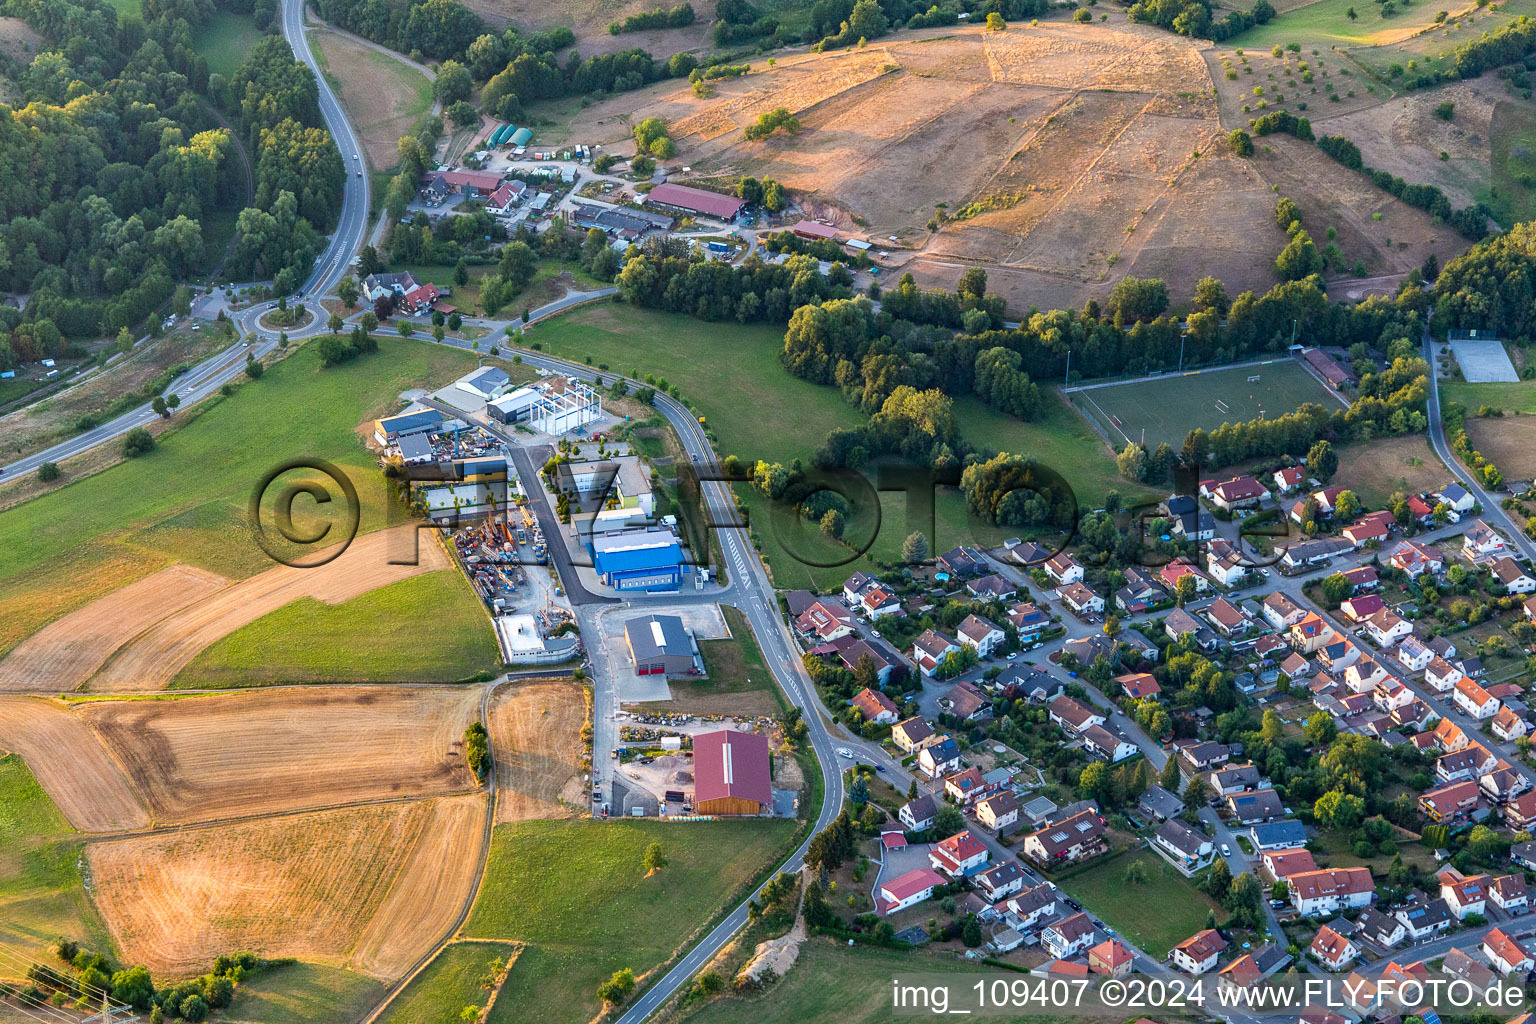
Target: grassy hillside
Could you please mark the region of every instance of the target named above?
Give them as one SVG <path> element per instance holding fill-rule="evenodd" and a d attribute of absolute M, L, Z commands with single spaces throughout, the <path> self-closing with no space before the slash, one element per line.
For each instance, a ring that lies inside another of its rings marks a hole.
<path fill-rule="evenodd" d="M 462 679 L 499 663 L 499 650 L 481 605 L 461 571 L 450 569 L 405 579 L 335 606 L 304 597 L 230 634 L 203 651 L 175 680 L 174 687 L 243 686 L 277 682 L 391 681 L 444 682 Z M 431 643 L 381 642 L 397 624 L 430 617 Z"/>
<path fill-rule="evenodd" d="M 476 365 L 472 354 L 421 342 L 381 337 L 379 352 L 339 367 L 321 370 L 316 347 L 307 345 L 228 397 L 179 415 L 196 418 L 164 438 L 156 450 L 0 514 L 0 548 L 9 553 L 0 568 L 0 653 L 55 617 L 173 562 L 183 561 L 232 578 L 245 578 L 270 567 L 273 563 L 251 538 L 247 508 L 252 489 L 271 468 L 289 458 L 326 458 L 347 473 L 358 490 L 361 506 L 360 534 L 386 526 L 385 491 L 373 457 L 364 449 L 357 430 L 372 418 L 400 409 L 402 390 L 445 383 Z"/>
<path fill-rule="evenodd" d="M 596 987 L 616 970 L 629 967 L 639 976 L 665 962 L 693 931 L 709 920 L 740 888 L 771 866 L 795 831 L 794 821 L 748 820 L 671 825 L 650 819 L 624 822 L 526 821 L 497 827 L 481 888 L 463 934 L 471 938 L 515 940 L 527 943 L 497 1004 L 520 1009 L 522 1019 L 552 1024 L 587 1022 L 599 1010 Z M 659 840 L 670 864 L 654 877 L 646 878 L 642 865 L 645 848 Z"/>

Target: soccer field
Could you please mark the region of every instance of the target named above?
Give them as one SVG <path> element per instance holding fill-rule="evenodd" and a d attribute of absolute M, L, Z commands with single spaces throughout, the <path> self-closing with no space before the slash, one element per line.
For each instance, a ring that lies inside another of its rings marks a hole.
<path fill-rule="evenodd" d="M 1073 404 L 1108 435 L 1116 447 L 1130 440 L 1141 441 L 1143 430 L 1148 449 L 1165 441 L 1178 448 L 1189 431 L 1198 427 L 1211 430 L 1227 422 L 1236 423 L 1263 417 L 1273 419 L 1311 401 L 1332 409 L 1339 401 L 1295 360 L 1280 358 L 1270 363 L 1169 375 L 1160 378 L 1092 387 L 1069 393 Z"/>

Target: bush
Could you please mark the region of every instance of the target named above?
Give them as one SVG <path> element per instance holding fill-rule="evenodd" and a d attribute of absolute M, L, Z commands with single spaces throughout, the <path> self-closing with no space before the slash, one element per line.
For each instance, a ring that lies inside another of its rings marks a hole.
<path fill-rule="evenodd" d="M 48 461 L 41 464 L 37 470 L 37 476 L 40 481 L 46 483 L 56 480 L 61 476 L 61 470 L 57 463 Z"/>
<path fill-rule="evenodd" d="M 134 458 L 152 451 L 156 445 L 155 437 L 142 427 L 134 427 L 124 437 L 123 452 L 126 457 Z"/>

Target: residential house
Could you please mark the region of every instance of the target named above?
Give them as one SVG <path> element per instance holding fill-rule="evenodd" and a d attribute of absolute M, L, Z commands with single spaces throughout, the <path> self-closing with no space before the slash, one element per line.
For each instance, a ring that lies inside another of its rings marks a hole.
<path fill-rule="evenodd" d="M 930 898 L 935 888 L 945 884 L 947 880 L 929 868 L 917 868 L 880 885 L 876 894 L 876 909 L 882 915 L 888 915 L 918 904 Z"/>
<path fill-rule="evenodd" d="M 1353 550 L 1353 546 L 1350 541 L 1342 538 L 1319 538 L 1286 546 L 1281 558 L 1281 565 L 1284 570 L 1294 572 L 1322 564 L 1330 560 Z"/>
<path fill-rule="evenodd" d="M 1422 543 L 1412 540 L 1404 540 L 1394 551 L 1388 560 L 1394 567 L 1404 572 L 1411 578 L 1416 578 L 1426 573 L 1437 574 L 1444 568 L 1444 557 L 1439 550 L 1432 545 Z"/>
<path fill-rule="evenodd" d="M 1442 693 L 1450 691 L 1463 676 L 1463 672 L 1442 656 L 1436 655 L 1425 669 L 1425 683 L 1437 692 Z"/>
<path fill-rule="evenodd" d="M 1360 654 L 1344 669 L 1344 683 L 1353 693 L 1373 693 L 1377 686 L 1390 678 L 1385 668 L 1373 658 Z"/>
<path fill-rule="evenodd" d="M 1292 646 L 1306 655 L 1313 653 L 1329 641 L 1336 637 L 1335 631 L 1322 617 L 1315 613 L 1308 613 L 1305 617 L 1289 628 Z"/>
<path fill-rule="evenodd" d="M 946 777 L 944 785 L 946 795 L 963 808 L 969 807 L 971 803 L 985 795 L 989 792 L 979 769 L 973 766 Z"/>
<path fill-rule="evenodd" d="M 1025 838 L 1024 853 L 1043 866 L 1053 867 L 1099 855 L 1108 849 L 1104 839 L 1105 823 L 1096 811 L 1085 810 L 1040 829 Z"/>
<path fill-rule="evenodd" d="M 1374 898 L 1375 891 L 1369 868 L 1364 867 L 1348 867 L 1333 869 L 1323 869 L 1291 875 L 1288 880 L 1291 901 L 1301 916 L 1312 917 L 1368 906 Z"/>
<path fill-rule="evenodd" d="M 1536 826 L 1536 791 L 1528 791 L 1506 802 L 1501 809 L 1506 825 L 1513 831 L 1532 831 Z"/>
<path fill-rule="evenodd" d="M 1015 860 L 1006 860 L 993 865 L 972 876 L 972 882 L 977 892 L 990 903 L 995 903 L 1019 892 L 1023 887 L 1026 877 L 1021 865 Z"/>
<path fill-rule="evenodd" d="M 952 773 L 960 767 L 960 752 L 958 746 L 953 739 L 946 736 L 937 742 L 921 749 L 918 755 L 917 768 L 930 778 L 935 779 Z"/>
<path fill-rule="evenodd" d="M 1181 813 L 1184 807 L 1182 800 L 1177 796 L 1154 782 L 1140 797 L 1137 805 L 1139 810 L 1153 820 L 1160 821 L 1175 817 Z"/>
<path fill-rule="evenodd" d="M 1183 608 L 1175 608 L 1164 618 L 1164 631 L 1169 638 L 1177 642 L 1191 635 L 1202 649 L 1212 650 L 1220 643 L 1219 639 L 1211 629 Z"/>
<path fill-rule="evenodd" d="M 1084 951 L 1096 944 L 1097 932 L 1092 922 L 1085 913 L 1079 912 L 1050 924 L 1042 930 L 1040 937 L 1041 945 L 1049 955 L 1057 959 L 1062 959 Z"/>
<path fill-rule="evenodd" d="M 1378 646 L 1389 648 L 1403 638 L 1412 634 L 1413 628 L 1409 622 L 1389 609 L 1384 608 L 1374 614 L 1366 621 L 1365 628 L 1367 633 Z"/>
<path fill-rule="evenodd" d="M 1292 875 L 1317 871 L 1312 853 L 1304 848 L 1287 848 L 1277 850 L 1265 851 L 1260 854 L 1260 861 L 1265 875 L 1273 881 L 1288 880 Z"/>
<path fill-rule="evenodd" d="M 876 640 L 854 640 L 850 637 L 834 642 L 838 658 L 850 672 L 857 672 L 862 661 L 867 658 L 874 670 L 877 682 L 881 687 L 895 684 L 904 679 L 908 669 L 895 653 Z"/>
<path fill-rule="evenodd" d="M 1268 496 L 1267 488 L 1250 476 L 1239 476 L 1217 484 L 1208 490 L 1207 495 L 1211 502 L 1221 508 L 1229 510 L 1256 507 L 1262 499 Z"/>
<path fill-rule="evenodd" d="M 1461 484 L 1453 483 L 1435 494 L 1439 500 L 1449 506 L 1452 511 L 1459 513 L 1465 513 L 1470 511 L 1474 508 L 1476 503 L 1474 498 Z"/>
<path fill-rule="evenodd" d="M 1068 733 L 1080 735 L 1091 726 L 1103 726 L 1106 721 L 1105 716 L 1097 710 L 1071 697 L 1063 695 L 1054 699 L 1049 706 L 1049 719 Z"/>
<path fill-rule="evenodd" d="M 1480 790 L 1495 806 L 1503 804 L 1529 788 L 1530 784 L 1524 776 L 1501 758 L 1493 770 L 1481 776 L 1478 782 Z"/>
<path fill-rule="evenodd" d="M 919 716 L 899 722 L 893 726 L 891 737 L 895 747 L 905 753 L 913 753 L 939 741 L 940 737 L 926 719 Z"/>
<path fill-rule="evenodd" d="M 866 617 L 873 621 L 883 617 L 905 615 L 900 600 L 889 590 L 880 584 L 868 588 L 860 596 L 855 606 L 862 611 Z"/>
<path fill-rule="evenodd" d="M 1429 504 L 1417 495 L 1411 495 L 1408 500 L 1407 504 L 1411 518 L 1420 526 L 1428 526 L 1434 523 L 1434 510 Z"/>
<path fill-rule="evenodd" d="M 1311 662 L 1298 652 L 1292 651 L 1287 654 L 1278 667 L 1279 671 L 1294 683 L 1304 680 L 1312 671 Z"/>
<path fill-rule="evenodd" d="M 1004 901 L 1000 909 L 1005 924 L 1021 932 L 1032 930 L 1043 919 L 1054 915 L 1056 911 L 1057 893 L 1054 886 L 1046 883 L 1022 891 Z"/>
<path fill-rule="evenodd" d="M 1491 570 L 1493 575 L 1503 587 L 1506 593 L 1511 595 L 1531 593 L 1536 590 L 1536 578 L 1512 558 L 1505 556 L 1494 563 Z"/>
<path fill-rule="evenodd" d="M 1083 730 L 1082 737 L 1085 749 L 1091 754 L 1110 763 L 1116 763 L 1136 755 L 1138 749 L 1134 743 L 1111 733 L 1101 725 L 1093 725 Z"/>
<path fill-rule="evenodd" d="M 927 629 L 915 639 L 912 650 L 912 657 L 923 676 L 931 676 L 936 672 L 940 664 L 948 654 L 960 650 L 959 646 L 943 635 L 932 629 Z"/>
<path fill-rule="evenodd" d="M 1454 687 L 1453 701 L 1468 715 L 1479 720 L 1494 717 L 1500 706 L 1499 700 L 1491 695 L 1486 689 L 1471 679 L 1464 676 Z"/>
<path fill-rule="evenodd" d="M 898 812 L 898 817 L 908 830 L 916 832 L 926 831 L 933 826 L 937 805 L 935 798 L 928 794 L 922 794 L 902 806 Z"/>
<path fill-rule="evenodd" d="M 961 681 L 949 690 L 939 701 L 939 705 L 950 714 L 964 721 L 978 721 L 992 717 L 992 701 L 979 690 L 975 684 L 969 681 Z"/>
<path fill-rule="evenodd" d="M 1316 660 L 1323 669 L 1334 674 L 1340 674 L 1362 656 L 1360 649 L 1346 638 L 1336 634 L 1316 649 Z"/>
<path fill-rule="evenodd" d="M 973 874 L 990 860 L 990 850 L 967 830 L 962 831 L 932 846 L 929 852 L 930 863 L 935 870 L 952 878 L 961 878 Z"/>
<path fill-rule="evenodd" d="M 1004 601 L 1017 595 L 1018 586 L 998 573 L 989 573 L 966 583 L 966 590 L 975 598 L 982 601 Z"/>
<path fill-rule="evenodd" d="M 1170 819 L 1157 828 L 1153 835 L 1152 847 L 1187 875 L 1192 875 L 1210 864 L 1214 855 L 1214 844 L 1209 837 L 1176 819 Z"/>
<path fill-rule="evenodd" d="M 1224 539 L 1211 542 L 1206 550 L 1206 567 L 1211 577 L 1224 586 L 1230 587 L 1244 580 L 1250 572 L 1250 568 L 1237 548 Z"/>
<path fill-rule="evenodd" d="M 1158 576 L 1165 589 L 1171 594 L 1177 593 L 1178 582 L 1186 576 L 1191 577 L 1195 593 L 1201 593 L 1209 590 L 1209 581 L 1207 577 L 1188 562 L 1181 559 L 1177 559 L 1163 566 L 1158 572 Z"/>
<path fill-rule="evenodd" d="M 1257 851 L 1263 852 L 1298 847 L 1306 842 L 1305 827 L 1297 820 L 1282 820 L 1252 825 L 1248 830 L 1248 834 Z"/>
<path fill-rule="evenodd" d="M 1126 696 L 1134 700 L 1158 698 L 1161 692 L 1160 685 L 1150 673 L 1140 672 L 1115 677 L 1115 681 L 1120 685 Z"/>
<path fill-rule="evenodd" d="M 1474 780 L 1486 772 L 1491 771 L 1497 762 L 1497 758 L 1480 744 L 1472 743 L 1462 749 L 1442 755 L 1436 762 L 1436 778 L 1441 782 L 1447 784 L 1464 780 Z"/>
<path fill-rule="evenodd" d="M 1208 973 L 1215 967 L 1220 953 L 1228 946 L 1227 941 L 1214 929 L 1205 929 L 1180 942 L 1170 951 L 1169 958 L 1175 967 L 1191 975 Z"/>
<path fill-rule="evenodd" d="M 1342 574 L 1352 587 L 1352 593 L 1374 590 L 1379 586 L 1379 573 L 1374 565 L 1366 565 L 1344 571 Z"/>
<path fill-rule="evenodd" d="M 1069 554 L 1065 552 L 1059 552 L 1044 563 L 1044 570 L 1060 587 L 1074 583 L 1080 583 L 1084 577 L 1084 568 Z"/>
<path fill-rule="evenodd" d="M 1396 918 L 1386 915 L 1372 906 L 1363 910 L 1356 921 L 1356 936 L 1371 943 L 1381 949 L 1390 949 L 1403 941 L 1407 934 L 1405 924 Z"/>
<path fill-rule="evenodd" d="M 1312 496 L 1316 501 L 1321 514 L 1331 517 L 1334 513 L 1334 506 L 1339 497 L 1347 488 L 1341 485 L 1334 485 L 1313 492 Z"/>
<path fill-rule="evenodd" d="M 1373 694 L 1373 700 L 1377 707 L 1390 714 L 1414 703 L 1418 699 L 1413 692 L 1394 676 L 1386 675 L 1376 683 Z"/>
<path fill-rule="evenodd" d="M 1484 936 L 1481 948 L 1493 968 L 1503 975 L 1519 974 L 1523 975 L 1536 967 L 1536 960 L 1522 947 L 1520 943 L 1501 928 L 1495 928 Z"/>
<path fill-rule="evenodd" d="M 1506 546 L 1503 537 L 1483 520 L 1478 519 L 1463 534 L 1463 554 L 1468 559 L 1474 561 L 1503 552 Z"/>
<path fill-rule="evenodd" d="M 1536 598 L 1530 598 L 1523 603 L 1522 608 L 1528 620 L 1536 621 Z"/>
<path fill-rule="evenodd" d="M 1488 887 L 1488 897 L 1501 909 L 1512 916 L 1525 913 L 1530 907 L 1528 887 L 1522 875 L 1509 874 L 1497 877 Z"/>
<path fill-rule="evenodd" d="M 1115 602 L 1121 611 L 1130 614 L 1142 612 L 1168 600 L 1169 596 L 1157 583 L 1154 576 L 1136 567 L 1127 567 L 1123 572 L 1126 583 L 1115 595 Z"/>
<path fill-rule="evenodd" d="M 1272 478 L 1276 489 L 1281 495 L 1286 495 L 1296 492 L 1307 480 L 1305 471 L 1300 467 L 1288 467 L 1275 471 Z"/>
<path fill-rule="evenodd" d="M 1276 630 L 1288 630 L 1308 616 L 1308 612 L 1283 593 L 1277 591 L 1268 595 L 1263 602 L 1263 614 Z"/>
<path fill-rule="evenodd" d="M 1216 795 L 1222 797 L 1232 794 L 1252 791 L 1263 788 L 1269 788 L 1270 784 L 1261 774 L 1257 767 L 1250 763 L 1238 764 L 1229 763 L 1210 772 L 1209 783 Z"/>
<path fill-rule="evenodd" d="M 1408 936 L 1416 942 L 1444 932 L 1450 928 L 1453 918 L 1444 899 L 1432 898 L 1421 892 L 1414 892 L 1406 902 L 1394 911 L 1394 916 L 1403 923 Z"/>
<path fill-rule="evenodd" d="M 1130 950 L 1117 939 L 1109 939 L 1089 949 L 1088 954 L 1088 967 L 1093 973 L 1112 978 L 1125 978 L 1131 973 L 1134 957 Z"/>
<path fill-rule="evenodd" d="M 1477 783 L 1472 781 L 1461 781 L 1423 793 L 1419 799 L 1419 808 L 1429 819 L 1437 823 L 1446 823 L 1471 813 L 1477 806 L 1480 792 Z"/>
<path fill-rule="evenodd" d="M 1084 616 L 1101 613 L 1105 610 L 1104 599 L 1081 582 L 1072 582 L 1057 589 L 1057 596 L 1079 616 Z"/>
<path fill-rule="evenodd" d="M 959 642 L 973 648 L 980 658 L 989 658 L 1005 640 L 1004 631 L 993 623 L 972 613 L 962 621 L 957 630 Z"/>
<path fill-rule="evenodd" d="M 796 620 L 796 629 L 803 635 L 821 644 L 829 643 L 854 633 L 854 620 L 850 611 L 835 599 L 821 599 L 812 604 Z"/>
<path fill-rule="evenodd" d="M 1490 876 L 1483 874 L 1452 878 L 1453 871 L 1442 871 L 1440 875 L 1440 894 L 1453 916 L 1462 921 L 1473 914 L 1485 915 L 1488 896 L 1488 888 L 1492 881 Z"/>
<path fill-rule="evenodd" d="M 1348 541 L 1358 550 L 1373 542 L 1379 543 L 1387 539 L 1391 532 L 1391 513 L 1385 513 L 1386 519 L 1381 518 L 1381 514 L 1374 514 L 1348 526 L 1341 530 L 1341 536 Z"/>
<path fill-rule="evenodd" d="M 1503 742 L 1511 742 L 1529 733 L 1528 723 L 1508 706 L 1503 706 L 1493 717 L 1489 724 L 1490 731 Z"/>
<path fill-rule="evenodd" d="M 878 586 L 879 582 L 874 576 L 861 572 L 856 572 L 847 579 L 843 586 L 843 600 L 850 606 L 858 604 L 863 594 L 874 587 Z"/>
<path fill-rule="evenodd" d="M 982 798 L 976 805 L 976 819 L 982 824 L 996 832 L 1000 832 L 1016 824 L 1019 816 L 1019 802 L 1010 789 Z"/>
<path fill-rule="evenodd" d="M 1204 773 L 1219 765 L 1227 762 L 1231 755 L 1231 748 L 1216 741 L 1186 741 L 1176 744 L 1177 753 L 1187 770 L 1193 773 Z"/>
<path fill-rule="evenodd" d="M 1415 636 L 1409 635 L 1398 644 L 1395 656 L 1404 669 L 1415 673 L 1425 671 L 1433 661 L 1435 657 L 1432 650 Z"/>
<path fill-rule="evenodd" d="M 1021 643 L 1030 643 L 1039 639 L 1050 626 L 1049 615 L 1033 603 L 1019 603 L 1010 608 L 1006 616 L 1017 632 Z"/>
<path fill-rule="evenodd" d="M 1252 989 L 1262 981 L 1263 973 L 1251 954 L 1243 954 L 1219 970 L 1216 984 L 1217 992 L 1222 1001 L 1230 1005 L 1244 1005 L 1244 996 L 1240 994 L 1243 990 Z"/>
<path fill-rule="evenodd" d="M 1359 955 L 1359 949 L 1352 941 L 1325 924 L 1319 930 L 1309 948 L 1309 953 L 1324 967 L 1332 971 L 1340 971 Z"/>
<path fill-rule="evenodd" d="M 1252 792 L 1231 794 L 1226 799 L 1228 808 L 1232 816 L 1241 824 L 1248 825 L 1277 820 L 1285 814 L 1284 806 L 1278 794 L 1272 788 Z"/>
<path fill-rule="evenodd" d="M 1385 609 L 1385 602 L 1379 594 L 1365 594 L 1351 597 L 1341 602 L 1339 610 L 1348 619 L 1354 623 L 1363 623 L 1376 613 Z"/>
<path fill-rule="evenodd" d="M 1203 613 L 1221 634 L 1228 637 L 1238 636 L 1245 632 L 1251 624 L 1247 615 L 1222 597 L 1213 602 Z"/>
<path fill-rule="evenodd" d="M 1441 969 L 1444 973 L 1467 983 L 1477 992 L 1485 992 L 1497 982 L 1498 976 L 1490 969 L 1479 961 L 1474 959 L 1462 948 L 1452 948 L 1443 959 Z"/>
<path fill-rule="evenodd" d="M 865 687 L 852 699 L 851 704 L 857 710 L 865 721 L 880 724 L 894 724 L 899 716 L 899 710 L 894 702 L 882 692 Z"/>
<path fill-rule="evenodd" d="M 949 549 L 937 559 L 938 568 L 956 578 L 966 578 L 985 574 L 988 570 L 988 563 L 984 553 L 973 548 L 961 547 Z"/>

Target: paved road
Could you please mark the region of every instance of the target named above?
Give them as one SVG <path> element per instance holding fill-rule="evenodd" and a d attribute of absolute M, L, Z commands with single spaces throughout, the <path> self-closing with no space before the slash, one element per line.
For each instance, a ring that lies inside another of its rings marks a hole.
<path fill-rule="evenodd" d="M 1499 497 L 1485 490 L 1455 456 L 1446 439 L 1438 392 L 1438 373 L 1436 367 L 1434 348 L 1435 340 L 1426 332 L 1423 339 L 1423 356 L 1430 366 L 1430 391 L 1428 399 L 1428 413 L 1431 442 L 1437 454 L 1454 475 L 1482 506 L 1484 519 L 1494 526 L 1502 529 L 1519 551 L 1528 559 L 1536 561 L 1536 545 L 1522 532 L 1523 524 L 1517 524 L 1501 506 Z"/>
<path fill-rule="evenodd" d="M 337 229 L 300 292 L 304 297 L 317 299 L 331 291 L 346 272 L 351 259 L 361 244 L 367 221 L 370 202 L 369 178 L 361 159 L 361 145 L 336 95 L 318 66 L 304 31 L 304 0 L 282 0 L 282 32 L 293 49 L 295 58 L 311 69 L 317 81 L 321 114 L 341 154 L 347 178 Z M 323 324 L 318 315 L 314 323 L 317 329 Z"/>

